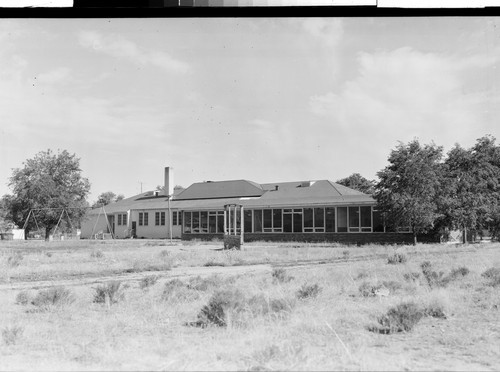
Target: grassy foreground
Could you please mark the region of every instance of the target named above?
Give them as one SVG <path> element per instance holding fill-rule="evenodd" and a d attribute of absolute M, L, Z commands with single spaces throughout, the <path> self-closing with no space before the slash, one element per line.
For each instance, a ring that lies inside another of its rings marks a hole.
<path fill-rule="evenodd" d="M 404 247 L 378 246 L 352 247 L 317 244 L 280 244 L 254 243 L 237 252 L 215 251 L 221 244 L 177 243 L 154 241 L 118 241 L 104 242 L 77 241 L 73 242 L 0 242 L 0 304 L 2 311 L 0 322 L 0 369 L 47 370 L 432 370 L 500 370 L 500 247 L 498 243 L 466 246 L 424 245 Z M 114 283 L 82 284 L 85 277 L 118 277 L 122 280 Z M 268 269 L 246 273 L 236 271 L 255 264 L 266 264 Z M 54 285 L 38 288 L 39 280 L 50 281 Z M 201 267 L 208 269 L 200 278 L 196 270 Z M 126 274 L 137 275 L 128 280 L 123 279 Z"/>

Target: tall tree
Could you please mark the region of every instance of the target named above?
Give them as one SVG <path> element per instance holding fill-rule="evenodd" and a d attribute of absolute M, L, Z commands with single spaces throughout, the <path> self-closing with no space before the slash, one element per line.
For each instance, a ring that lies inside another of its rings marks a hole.
<path fill-rule="evenodd" d="M 467 231 L 475 231 L 488 228 L 494 229 L 500 212 L 500 147 L 495 144 L 495 137 L 485 136 L 478 139 L 475 145 L 469 149 L 464 149 L 457 144 L 449 153 L 445 162 L 447 168 L 446 177 L 447 187 L 443 189 L 446 193 L 445 203 L 443 205 L 443 210 L 448 219 L 450 227 L 463 230 L 464 243 L 466 241 Z"/>
<path fill-rule="evenodd" d="M 417 235 L 428 232 L 433 226 L 436 219 L 439 215 L 438 208 L 438 201 L 441 178 L 442 166 L 441 162 L 442 156 L 442 148 L 433 144 L 421 146 L 417 139 L 407 144 L 400 143 L 390 154 L 388 160 L 390 164 L 378 173 L 379 181 L 376 186 L 375 197 L 382 211 L 387 217 L 387 223 L 396 228 L 409 226 L 414 236 L 414 244 L 417 244 Z"/>
<path fill-rule="evenodd" d="M 37 153 L 34 158 L 26 160 L 23 168 L 14 169 L 9 184 L 13 191 L 13 195 L 9 199 L 10 209 L 13 222 L 20 226 L 24 225 L 30 210 L 36 209 L 36 217 L 39 226 L 45 228 L 45 238 L 49 239 L 50 233 L 59 220 L 63 209 L 66 209 L 70 219 L 74 222 L 79 222 L 85 213 L 85 209 L 88 205 L 86 198 L 90 190 L 90 184 L 88 179 L 82 177 L 79 163 L 80 159 L 66 150 L 60 151 L 55 155 L 50 149 Z M 27 226 L 28 230 L 32 229 L 34 224 L 31 218 Z"/>
<path fill-rule="evenodd" d="M 124 195 L 120 194 L 116 195 L 115 193 L 111 191 L 106 191 L 108 192 L 104 192 L 99 195 L 97 200 L 92 206 L 93 208 L 107 205 L 111 203 L 119 201 L 124 199 Z"/>
<path fill-rule="evenodd" d="M 376 185 L 375 181 L 366 179 L 358 173 L 353 173 L 348 177 L 341 179 L 335 182 L 337 183 L 364 193 L 372 195 L 375 191 L 375 185 Z"/>

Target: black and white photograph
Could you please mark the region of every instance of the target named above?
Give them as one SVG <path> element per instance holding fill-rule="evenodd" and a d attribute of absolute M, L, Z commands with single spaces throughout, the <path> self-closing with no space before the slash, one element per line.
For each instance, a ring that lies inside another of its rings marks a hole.
<path fill-rule="evenodd" d="M 295 12 L 292 16 L 208 16 L 91 17 L 0 17 L 0 371 L 49 371 L 496 371 L 500 369 L 500 28 L 499 16 L 401 15 L 350 14 L 302 16 Z"/>

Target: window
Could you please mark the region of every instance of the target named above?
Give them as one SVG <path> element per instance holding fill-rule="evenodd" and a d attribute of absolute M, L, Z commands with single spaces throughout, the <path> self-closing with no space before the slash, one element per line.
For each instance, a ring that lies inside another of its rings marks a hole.
<path fill-rule="evenodd" d="M 148 212 L 144 212 L 144 226 L 148 226 L 148 217 L 149 213 Z"/>
<path fill-rule="evenodd" d="M 349 207 L 349 218 L 349 232 L 358 232 L 360 231 L 359 226 L 360 228 L 360 220 L 359 222 L 360 216 L 359 211 L 359 207 Z"/>
<path fill-rule="evenodd" d="M 273 209 L 273 232 L 282 232 L 282 210 L 280 209 Z"/>
<path fill-rule="evenodd" d="M 123 215 L 119 214 L 117 216 L 117 225 L 122 225 L 122 216 Z"/>
<path fill-rule="evenodd" d="M 314 208 L 314 218 L 315 232 L 325 232 L 325 218 L 324 216 L 325 212 L 324 208 Z"/>
<path fill-rule="evenodd" d="M 200 232 L 204 233 L 208 233 L 208 213 L 207 211 L 203 211 L 201 212 L 200 213 L 201 218 L 200 216 L 201 227 Z"/>
<path fill-rule="evenodd" d="M 172 225 L 176 226 L 177 225 L 179 224 L 178 220 L 178 216 L 180 216 L 180 212 L 174 211 L 172 213 Z"/>
<path fill-rule="evenodd" d="M 123 214 L 122 219 L 122 223 L 123 225 L 127 225 L 127 214 Z"/>
<path fill-rule="evenodd" d="M 272 211 L 271 209 L 268 209 L 264 210 L 264 232 L 272 232 Z"/>
<path fill-rule="evenodd" d="M 217 231 L 217 212 L 215 211 L 209 211 L 208 214 L 208 223 L 209 233 L 216 233 Z"/>
<path fill-rule="evenodd" d="M 325 219 L 326 227 L 325 231 L 328 232 L 335 232 L 335 208 L 333 207 L 328 207 L 326 208 L 325 209 Z"/>
<path fill-rule="evenodd" d="M 313 208 L 304 208 L 303 211 L 304 232 L 313 232 L 314 230 L 314 219 Z"/>
<path fill-rule="evenodd" d="M 191 221 L 192 213 L 190 212 L 184 212 L 184 233 L 191 233 Z"/>
<path fill-rule="evenodd" d="M 178 212 L 178 225 L 182 225 L 182 211 L 178 211 L 177 214 Z"/>
<path fill-rule="evenodd" d="M 303 220 L 303 218 L 302 209 L 294 209 L 293 216 L 293 232 L 295 233 L 299 232 L 300 234 L 303 230 L 302 226 Z"/>
<path fill-rule="evenodd" d="M 199 233 L 200 231 L 200 221 L 199 212 L 192 212 L 192 233 Z"/>
<path fill-rule="evenodd" d="M 252 211 L 250 210 L 244 210 L 244 232 L 252 233 Z"/>
<path fill-rule="evenodd" d="M 254 231 L 255 233 L 259 233 L 263 231 L 262 229 L 263 227 L 263 221 L 262 217 L 263 211 L 261 210 L 255 210 L 253 211 Z"/>
<path fill-rule="evenodd" d="M 337 225 L 337 231 L 340 232 L 347 232 L 347 207 L 338 207 L 337 210 L 337 216 L 338 220 Z"/>
<path fill-rule="evenodd" d="M 139 212 L 139 226 L 142 226 L 143 224 L 143 213 L 141 212 Z"/>
<path fill-rule="evenodd" d="M 160 225 L 160 212 L 155 212 L 155 224 L 156 226 Z"/>
<path fill-rule="evenodd" d="M 217 214 L 217 233 L 224 233 L 224 211 L 218 211 Z"/>
<path fill-rule="evenodd" d="M 283 231 L 286 232 L 293 232 L 293 215 L 291 211 L 292 210 L 288 210 L 291 212 L 286 212 L 287 210 L 285 209 L 283 213 Z"/>

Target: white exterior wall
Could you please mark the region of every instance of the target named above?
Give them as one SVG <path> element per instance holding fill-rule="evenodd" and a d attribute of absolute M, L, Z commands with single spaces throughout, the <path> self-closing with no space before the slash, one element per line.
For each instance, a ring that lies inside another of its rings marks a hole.
<path fill-rule="evenodd" d="M 138 238 L 165 239 L 169 237 L 169 223 L 170 219 L 168 213 L 168 209 L 158 209 L 156 210 L 135 210 L 131 211 L 131 215 L 130 226 L 132 226 L 132 221 L 136 221 L 136 231 L 135 233 Z M 165 212 L 165 225 L 155 225 L 155 212 Z M 146 227 L 145 225 L 139 226 L 139 213 L 148 213 L 148 224 Z"/>

